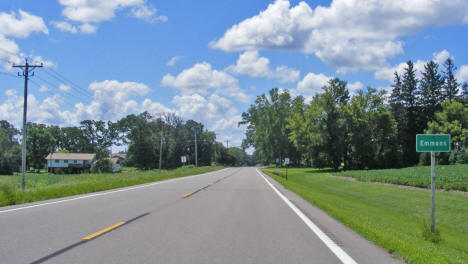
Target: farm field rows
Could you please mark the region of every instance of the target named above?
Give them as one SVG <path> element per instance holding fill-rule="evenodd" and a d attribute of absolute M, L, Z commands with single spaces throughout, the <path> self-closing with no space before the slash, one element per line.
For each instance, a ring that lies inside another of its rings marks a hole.
<path fill-rule="evenodd" d="M 399 169 L 371 170 L 365 170 L 347 171 L 336 173 L 333 175 L 351 177 L 364 182 L 379 182 L 403 185 L 426 188 L 430 188 L 431 184 L 430 173 L 430 166 L 420 166 L 416 167 L 412 167 Z M 457 165 L 436 165 L 436 185 L 437 189 L 468 191 L 468 164 L 461 164 Z"/>

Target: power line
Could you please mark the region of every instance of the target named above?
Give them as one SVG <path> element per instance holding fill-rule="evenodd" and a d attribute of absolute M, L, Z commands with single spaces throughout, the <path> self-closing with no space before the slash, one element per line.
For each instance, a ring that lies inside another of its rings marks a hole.
<path fill-rule="evenodd" d="M 76 88 L 80 90 L 89 95 L 90 95 L 88 90 L 83 88 L 72 81 L 56 71 L 50 68 L 50 69 L 46 69 L 46 71 L 45 72 L 50 76 L 62 82 L 64 82 L 70 84 L 71 84 L 71 86 Z M 50 70 L 50 72 L 48 71 Z"/>
<path fill-rule="evenodd" d="M 74 94 L 81 100 L 86 101 L 84 102 L 90 103 L 89 99 L 90 97 L 90 95 L 86 94 L 84 94 L 80 91 L 76 91 L 80 93 L 78 94 Z M 59 87 L 58 89 L 58 86 L 47 80 L 41 77 L 37 76 L 37 78 L 53 88 L 55 88 L 61 91 Z M 77 90 L 75 89 L 74 89 L 75 91 Z"/>

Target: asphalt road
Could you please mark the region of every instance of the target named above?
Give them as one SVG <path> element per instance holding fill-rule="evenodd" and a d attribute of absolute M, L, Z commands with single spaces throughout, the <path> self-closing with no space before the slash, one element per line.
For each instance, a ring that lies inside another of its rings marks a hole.
<path fill-rule="evenodd" d="M 400 263 L 384 251 L 345 227 L 292 193 L 285 190 L 270 178 L 264 177 L 256 168 L 230 168 L 217 172 L 93 194 L 10 207 L 0 208 L 0 263 L 220 263 Z"/>

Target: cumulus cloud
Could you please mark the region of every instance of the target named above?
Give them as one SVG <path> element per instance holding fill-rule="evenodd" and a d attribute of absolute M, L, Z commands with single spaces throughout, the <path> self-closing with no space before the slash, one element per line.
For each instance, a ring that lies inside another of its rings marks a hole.
<path fill-rule="evenodd" d="M 69 92 L 71 88 L 69 85 L 62 84 L 61 83 L 58 87 L 59 90 L 65 92 Z"/>
<path fill-rule="evenodd" d="M 460 82 L 468 82 L 468 65 L 462 65 L 458 71 L 456 75 L 457 80 Z"/>
<path fill-rule="evenodd" d="M 41 101 L 31 94 L 28 97 L 28 121 L 67 126 L 68 125 L 77 125 L 81 121 L 86 119 L 103 120 L 110 120 L 115 121 L 129 114 L 137 114 L 146 111 L 152 114 L 163 112 L 173 112 L 175 111 L 159 103 L 146 99 L 138 102 L 136 97 L 144 95 L 149 92 L 149 88 L 145 85 L 141 83 L 131 82 L 121 82 L 114 80 L 107 80 L 100 82 L 94 82 L 90 84 L 88 89 L 93 92 L 93 99 L 87 104 L 80 102 L 73 104 L 69 102 L 70 98 L 64 98 L 57 94 L 45 98 Z M 0 119 L 4 119 L 14 123 L 17 127 L 21 124 L 22 113 L 16 110 L 23 108 L 23 97 L 12 90 L 5 92 L 6 98 L 0 105 Z M 45 86 L 41 86 L 39 91 L 46 92 L 50 90 Z M 65 90 L 70 89 L 65 85 L 60 85 L 59 90 Z"/>
<path fill-rule="evenodd" d="M 115 17 L 116 12 L 123 9 L 130 8 L 130 15 L 133 17 L 144 20 L 151 23 L 158 21 L 166 22 L 168 20 L 166 16 L 161 16 L 157 15 L 157 9 L 145 0 L 112 0 L 100 1 L 84 0 L 80 1 L 74 0 L 59 0 L 59 4 L 63 6 L 62 15 L 69 21 L 77 23 L 82 25 L 76 26 L 64 21 L 54 23 L 55 27 L 63 31 L 75 34 L 79 32 L 81 33 L 88 34 L 95 33 L 97 30 L 97 25 L 101 22 L 110 20 Z"/>
<path fill-rule="evenodd" d="M 234 74 L 243 75 L 247 75 L 252 77 L 275 78 L 284 83 L 289 82 L 295 82 L 299 79 L 300 71 L 293 69 L 283 65 L 278 67 L 274 70 L 270 69 L 270 62 L 268 58 L 264 57 L 259 57 L 259 51 L 246 51 L 240 55 L 235 65 L 231 65 L 226 69 Z"/>
<path fill-rule="evenodd" d="M 452 24 L 468 24 L 468 1 L 426 1 L 384 0 L 380 1 L 366 0 L 333 0 L 329 7 L 317 6 L 314 10 L 305 2 L 301 2 L 297 5 L 291 7 L 289 0 L 277 0 L 257 15 L 247 19 L 233 26 L 225 32 L 224 36 L 217 40 L 210 43 L 211 47 L 229 52 L 236 51 L 275 49 L 301 51 L 307 54 L 314 54 L 320 59 L 339 72 L 346 72 L 360 70 L 374 71 L 387 65 L 387 59 L 403 52 L 403 42 L 399 40 L 402 36 L 414 34 L 430 26 L 442 26 Z"/>
<path fill-rule="evenodd" d="M 191 95 L 195 94 L 206 95 L 210 92 L 217 94 L 225 95 L 236 99 L 241 102 L 247 102 L 249 98 L 239 87 L 237 79 L 225 72 L 212 69 L 211 65 L 206 62 L 196 64 L 192 67 L 184 70 L 176 76 L 170 74 L 166 74 L 161 81 L 162 85 L 169 87 L 181 92 L 184 95 Z"/>
<path fill-rule="evenodd" d="M 38 33 L 49 34 L 48 30 L 42 18 L 31 14 L 20 9 L 18 13 L 12 12 L 8 13 L 0 12 L 0 62 L 7 68 L 11 67 L 11 63 L 21 63 L 25 55 L 19 53 L 19 46 L 10 38 L 25 38 L 34 33 Z"/>
<path fill-rule="evenodd" d="M 325 75 L 321 73 L 319 74 L 312 73 L 308 73 L 298 84 L 296 89 L 291 92 L 294 95 L 304 95 L 305 97 L 310 99 L 310 96 L 323 92 L 323 87 L 328 84 L 328 81 L 333 78 Z M 363 88 L 365 86 L 360 82 L 356 82 L 352 83 L 347 83 L 347 87 L 350 93 L 354 93 Z"/>
<path fill-rule="evenodd" d="M 399 75 L 403 75 L 404 71 L 407 66 L 407 62 L 402 62 L 392 67 L 383 67 L 374 73 L 374 78 L 378 80 L 387 80 L 391 82 L 394 80 L 394 74 L 396 71 Z M 433 61 L 439 64 L 439 66 L 443 65 L 447 58 L 451 57 L 449 52 L 446 49 L 441 51 L 433 54 Z M 416 60 L 418 61 L 413 62 L 417 77 L 420 78 L 422 77 L 422 73 L 424 70 L 424 66 L 429 62 L 421 60 Z"/>
<path fill-rule="evenodd" d="M 298 92 L 306 94 L 314 94 L 322 92 L 322 87 L 326 85 L 327 83 L 331 78 L 321 73 L 319 74 L 312 73 L 308 73 L 298 84 L 297 89 Z"/>

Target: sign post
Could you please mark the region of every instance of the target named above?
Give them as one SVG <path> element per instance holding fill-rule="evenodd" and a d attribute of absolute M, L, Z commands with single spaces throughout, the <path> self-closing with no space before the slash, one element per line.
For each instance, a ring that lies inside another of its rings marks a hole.
<path fill-rule="evenodd" d="M 285 158 L 286 172 L 286 180 L 288 180 L 288 166 L 290 162 L 290 159 L 289 158 Z"/>
<path fill-rule="evenodd" d="M 431 232 L 435 233 L 435 192 L 436 188 L 435 184 L 435 152 L 450 152 L 450 134 L 416 134 L 416 152 L 431 152 Z"/>

